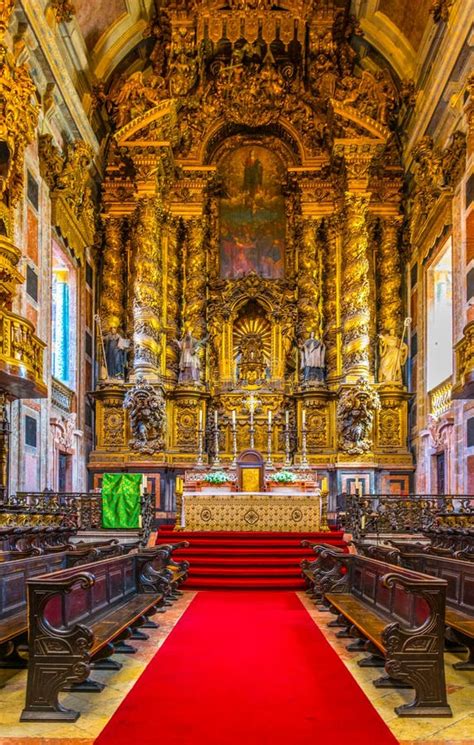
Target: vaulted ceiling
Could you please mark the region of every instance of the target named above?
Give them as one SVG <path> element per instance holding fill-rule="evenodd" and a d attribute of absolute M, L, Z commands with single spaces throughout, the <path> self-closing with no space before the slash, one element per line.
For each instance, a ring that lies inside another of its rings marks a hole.
<path fill-rule="evenodd" d="M 140 56 L 140 44 L 143 48 L 143 34 L 155 12 L 155 6 L 160 0 L 73 0 L 76 10 L 76 20 L 90 58 L 92 72 L 97 79 L 108 80 L 113 74 L 117 67 L 127 66 L 126 57 L 131 62 Z M 353 0 L 353 11 L 360 21 L 367 44 L 388 61 L 401 79 L 414 78 L 420 66 L 424 40 L 433 31 L 434 25 L 430 12 L 434 0 Z"/>

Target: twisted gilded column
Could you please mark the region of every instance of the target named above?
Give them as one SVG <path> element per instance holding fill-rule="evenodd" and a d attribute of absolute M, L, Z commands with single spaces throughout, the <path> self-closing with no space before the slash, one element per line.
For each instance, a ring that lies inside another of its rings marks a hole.
<path fill-rule="evenodd" d="M 326 362 L 328 374 L 328 379 L 338 376 L 340 372 L 338 361 L 338 333 L 340 318 L 338 295 L 340 260 L 340 239 L 343 223 L 341 215 L 336 214 L 326 222 L 324 260 L 324 340 L 326 347 Z"/>
<path fill-rule="evenodd" d="M 125 330 L 124 304 L 126 265 L 126 253 L 123 246 L 122 235 L 122 220 L 118 218 L 107 218 L 105 224 L 105 237 L 103 255 L 103 264 L 100 314 L 103 330 L 106 334 L 112 328 Z"/>
<path fill-rule="evenodd" d="M 322 329 L 322 319 L 321 306 L 322 302 L 321 287 L 322 263 L 322 249 L 320 237 L 321 221 L 313 219 L 303 222 L 302 239 L 302 249 L 299 253 L 298 264 L 298 277 L 297 281 L 298 293 L 298 332 L 299 342 L 303 343 L 313 331 L 317 338 L 321 339 Z"/>
<path fill-rule="evenodd" d="M 399 215 L 384 218 L 381 223 L 381 235 L 377 262 L 378 284 L 378 333 L 388 334 L 393 330 L 397 336 L 401 333 L 402 319 L 402 303 L 401 288 L 402 280 L 400 264 L 399 241 L 399 231 L 404 219 Z"/>
<path fill-rule="evenodd" d="M 185 235 L 184 258 L 185 263 L 183 320 L 184 330 L 190 331 L 194 338 L 200 340 L 206 335 L 206 318 L 205 314 L 206 304 L 206 252 L 203 245 L 203 241 L 205 229 L 205 221 L 201 218 L 186 219 L 185 228 Z"/>
<path fill-rule="evenodd" d="M 370 268 L 368 253 L 369 238 L 367 224 L 367 213 L 371 194 L 347 191 L 345 197 L 345 224 L 343 246 L 342 279 L 341 286 L 342 324 L 343 333 L 342 340 L 342 352 L 343 372 L 345 376 L 368 376 L 370 369 L 370 324 L 371 310 L 370 306 L 371 292 L 369 272 Z"/>
<path fill-rule="evenodd" d="M 160 365 L 163 296 L 162 289 L 162 267 L 161 230 L 163 215 L 156 199 L 152 197 L 143 197 L 139 202 L 135 212 L 132 231 L 133 261 L 133 300 L 132 313 L 133 317 L 134 375 L 143 374 L 147 380 L 159 379 Z"/>
<path fill-rule="evenodd" d="M 166 325 L 167 346 L 166 351 L 166 375 L 177 381 L 178 376 L 178 365 L 179 361 L 178 350 L 174 340 L 178 339 L 180 334 L 180 264 L 179 260 L 180 238 L 180 227 L 178 219 L 169 219 L 166 232 L 167 236 L 167 242 L 166 301 L 167 314 Z"/>

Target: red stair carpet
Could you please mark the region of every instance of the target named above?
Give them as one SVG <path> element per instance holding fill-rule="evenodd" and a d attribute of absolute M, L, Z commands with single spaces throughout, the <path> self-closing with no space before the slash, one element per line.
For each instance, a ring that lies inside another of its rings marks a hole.
<path fill-rule="evenodd" d="M 313 621 L 294 592 L 199 592 L 97 740 L 94 745 L 153 745 L 324 745 L 398 745 L 396 740 Z"/>
<path fill-rule="evenodd" d="M 215 531 L 199 532 L 174 531 L 172 526 L 160 527 L 156 543 L 173 543 L 184 540 L 189 541 L 191 547 L 174 552 L 175 559 L 187 559 L 190 563 L 189 577 L 185 585 L 186 589 L 303 589 L 304 585 L 299 564 L 303 558 L 315 558 L 312 550 L 301 547 L 301 540 L 306 539 L 314 543 L 328 543 L 335 546 L 345 546 L 341 532 L 289 533 L 267 532 L 219 532 Z"/>

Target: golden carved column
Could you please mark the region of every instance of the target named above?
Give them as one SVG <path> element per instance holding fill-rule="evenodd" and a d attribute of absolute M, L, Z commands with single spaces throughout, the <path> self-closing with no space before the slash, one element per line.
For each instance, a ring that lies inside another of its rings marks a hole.
<path fill-rule="evenodd" d="M 103 331 L 107 333 L 113 327 L 124 330 L 126 325 L 124 315 L 125 278 L 126 270 L 126 253 L 123 245 L 122 222 L 121 218 L 108 218 L 105 222 L 105 236 L 103 258 L 103 273 L 101 299 L 101 319 Z"/>
<path fill-rule="evenodd" d="M 326 222 L 325 239 L 325 262 L 323 279 L 324 283 L 324 341 L 326 345 L 326 355 L 327 377 L 329 381 L 341 374 L 340 365 L 339 342 L 340 308 L 339 298 L 340 276 L 340 254 L 341 234 L 343 223 L 341 215 L 336 214 Z"/>
<path fill-rule="evenodd" d="M 185 221 L 185 241 L 184 258 L 185 264 L 183 321 L 185 330 L 189 330 L 194 337 L 199 340 L 206 335 L 206 319 L 205 315 L 206 303 L 206 253 L 203 243 L 205 228 L 205 221 L 201 218 L 194 218 Z"/>
<path fill-rule="evenodd" d="M 399 247 L 399 232 L 403 219 L 400 214 L 382 219 L 381 226 L 382 230 L 377 263 L 378 283 L 378 333 L 388 334 L 392 329 L 397 336 L 401 333 L 402 317 L 402 307 L 401 286 L 402 282 Z"/>
<path fill-rule="evenodd" d="M 343 333 L 342 342 L 342 362 L 344 375 L 353 377 L 368 376 L 370 367 L 370 284 L 369 275 L 367 214 L 370 198 L 369 194 L 346 192 L 345 199 L 345 226 L 343 252 L 341 297 Z"/>
<path fill-rule="evenodd" d="M 152 197 L 143 197 L 138 203 L 135 213 L 132 231 L 133 261 L 133 331 L 134 361 L 133 372 L 135 377 L 139 374 L 144 375 L 148 380 L 159 379 L 161 343 L 163 296 L 162 291 L 162 270 L 161 227 L 163 215 L 156 199 Z"/>
<path fill-rule="evenodd" d="M 320 234 L 322 219 L 304 220 L 303 226 L 302 243 L 298 258 L 298 277 L 297 281 L 298 291 L 298 332 L 299 342 L 303 343 L 313 331 L 317 338 L 321 339 L 322 329 L 322 320 L 321 305 L 322 301 L 321 288 L 322 262 L 321 238 Z"/>
<path fill-rule="evenodd" d="M 180 280 L 179 276 L 180 226 L 179 218 L 168 219 L 166 231 L 167 245 L 166 296 L 166 334 L 167 338 L 166 359 L 166 375 L 176 382 L 178 377 L 178 365 L 179 359 L 177 345 L 173 342 L 180 336 Z"/>

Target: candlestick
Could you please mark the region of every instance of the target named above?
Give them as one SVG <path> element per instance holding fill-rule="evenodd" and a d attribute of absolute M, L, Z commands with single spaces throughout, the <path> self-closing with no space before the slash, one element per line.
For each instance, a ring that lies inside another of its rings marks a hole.
<path fill-rule="evenodd" d="M 198 450 L 196 462 L 196 467 L 203 467 L 204 463 L 203 458 L 203 414 L 202 410 L 200 408 L 198 419 Z"/>
<path fill-rule="evenodd" d="M 214 456 L 212 466 L 214 468 L 220 468 L 219 445 L 219 435 L 218 418 L 218 414 L 216 409 L 214 412 Z"/>
<path fill-rule="evenodd" d="M 236 414 L 235 410 L 232 410 L 232 428 L 231 426 L 232 433 L 233 455 L 233 459 L 231 464 L 231 468 L 234 469 L 237 467 L 237 439 L 236 418 Z"/>
<path fill-rule="evenodd" d="M 306 427 L 306 412 L 304 408 L 302 411 L 302 439 L 301 458 L 300 467 L 303 468 L 309 465 L 307 457 L 307 450 Z"/>
<path fill-rule="evenodd" d="M 286 409 L 285 416 L 285 466 L 291 466 L 290 440 L 289 417 L 289 413 Z"/>
<path fill-rule="evenodd" d="M 253 449 L 255 444 L 254 437 L 254 413 L 252 408 L 250 411 L 250 449 Z"/>
<path fill-rule="evenodd" d="M 267 456 L 266 467 L 269 469 L 273 469 L 272 456 L 272 412 L 268 410 L 268 423 L 267 446 Z"/>

